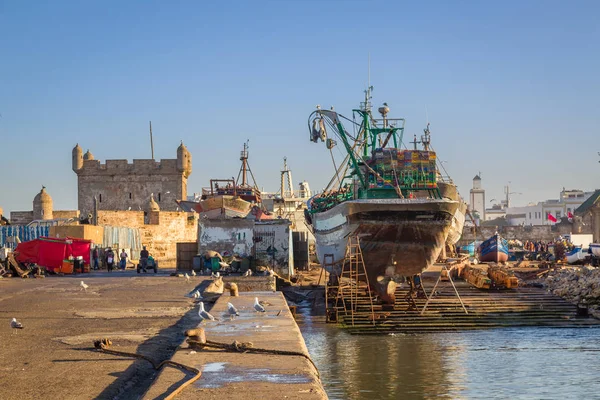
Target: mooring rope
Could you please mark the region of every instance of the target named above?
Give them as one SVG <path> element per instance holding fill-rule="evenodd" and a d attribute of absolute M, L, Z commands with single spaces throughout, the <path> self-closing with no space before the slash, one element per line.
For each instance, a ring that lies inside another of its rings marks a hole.
<path fill-rule="evenodd" d="M 251 342 L 241 342 L 235 341 L 230 344 L 208 340 L 204 342 L 194 339 L 198 336 L 188 336 L 187 342 L 192 349 L 203 349 L 210 348 L 219 349 L 228 352 L 266 354 L 292 356 L 298 356 L 303 357 L 309 361 L 315 369 L 317 377 L 320 379 L 320 375 L 317 367 L 309 355 L 301 352 L 269 349 L 255 348 Z M 169 360 L 165 360 L 159 363 L 148 357 L 140 354 L 108 349 L 112 344 L 111 340 L 107 338 L 94 341 L 94 346 L 98 351 L 109 354 L 126 357 L 131 357 L 146 360 L 153 366 L 154 370 L 159 371 L 163 366 L 168 365 L 191 372 L 195 375 L 175 389 L 172 393 L 165 397 L 165 400 L 172 400 L 188 386 L 199 379 L 202 375 L 202 370 Z"/>
<path fill-rule="evenodd" d="M 320 375 L 316 365 L 309 355 L 301 352 L 259 348 L 255 348 L 251 342 L 241 342 L 235 341 L 230 344 L 208 340 L 204 342 L 188 337 L 187 342 L 193 348 L 198 348 L 202 349 L 207 348 L 214 348 L 224 350 L 228 352 L 248 353 L 267 354 L 277 355 L 298 356 L 306 358 L 311 363 L 315 370 L 318 378 L 320 379 Z"/>
<path fill-rule="evenodd" d="M 134 353 L 112 350 L 108 348 L 113 344 L 111 340 L 107 338 L 102 339 L 94 342 L 94 347 L 99 351 L 105 353 L 119 356 L 139 358 L 147 361 L 152 364 L 153 368 L 157 371 L 167 364 L 187 371 L 195 374 L 193 377 L 186 381 L 178 387 L 170 394 L 164 400 L 171 400 L 183 391 L 183 389 L 190 385 L 201 377 L 202 373 L 199 369 L 169 360 L 165 360 L 157 364 L 154 360 L 146 356 Z"/>

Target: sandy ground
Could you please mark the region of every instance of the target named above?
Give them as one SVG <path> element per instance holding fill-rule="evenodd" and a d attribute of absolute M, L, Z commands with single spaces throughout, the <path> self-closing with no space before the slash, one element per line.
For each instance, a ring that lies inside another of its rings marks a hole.
<path fill-rule="evenodd" d="M 165 273 L 138 275 L 134 271 L 116 272 L 100 272 L 78 276 L 50 277 L 43 279 L 29 279 L 9 278 L 0 279 L 0 321 L 5 321 L 0 324 L 0 398 L 4 400 L 13 399 L 137 399 L 149 387 L 156 374 L 148 362 L 103 354 L 93 351 L 93 339 L 108 337 L 113 340 L 113 349 L 140 353 L 161 361 L 170 357 L 184 338 L 183 332 L 197 324 L 192 307 L 194 301 L 184 296 L 205 278 L 195 277 L 189 284 L 183 278 L 171 277 Z M 26 327 L 14 334 L 9 324 L 14 316 Z M 90 286 L 85 292 L 79 285 L 82 279 Z"/>

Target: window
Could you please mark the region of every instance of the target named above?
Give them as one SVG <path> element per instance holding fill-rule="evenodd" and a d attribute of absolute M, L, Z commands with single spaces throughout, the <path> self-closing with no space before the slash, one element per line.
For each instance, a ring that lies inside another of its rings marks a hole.
<path fill-rule="evenodd" d="M 161 199 L 161 194 L 159 191 L 158 196 L 158 200 L 160 203 Z"/>
<path fill-rule="evenodd" d="M 561 211 L 557 211 L 556 214 L 556 218 L 558 218 L 556 219 L 561 218 Z"/>
<path fill-rule="evenodd" d="M 102 196 L 103 195 L 99 194 L 99 202 L 102 202 Z"/>
<path fill-rule="evenodd" d="M 132 198 L 132 194 L 130 191 L 129 196 L 130 201 Z"/>
<path fill-rule="evenodd" d="M 531 212 L 529 212 L 529 219 L 531 219 Z"/>

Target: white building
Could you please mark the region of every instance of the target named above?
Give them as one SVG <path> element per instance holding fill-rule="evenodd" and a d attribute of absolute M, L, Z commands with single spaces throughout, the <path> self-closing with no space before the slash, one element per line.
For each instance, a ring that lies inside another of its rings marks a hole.
<path fill-rule="evenodd" d="M 478 173 L 473 179 L 473 186 L 470 192 L 470 201 L 469 205 L 470 209 L 473 213 L 475 219 L 486 220 L 485 199 L 485 191 L 486 190 L 482 189 L 480 177 Z"/>
<path fill-rule="evenodd" d="M 581 190 L 566 190 L 563 188 L 558 199 L 552 199 L 536 203 L 531 203 L 524 207 L 510 207 L 506 208 L 506 218 L 509 225 L 553 225 L 556 223 L 548 219 L 548 213 L 556 218 L 557 222 L 560 222 L 560 219 L 569 215 L 595 192 L 585 192 Z"/>

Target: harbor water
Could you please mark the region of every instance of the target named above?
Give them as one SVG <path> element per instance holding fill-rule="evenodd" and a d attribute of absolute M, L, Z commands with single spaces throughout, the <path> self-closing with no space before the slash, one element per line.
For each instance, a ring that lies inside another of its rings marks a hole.
<path fill-rule="evenodd" d="M 309 308 L 300 307 L 298 322 L 311 356 L 319 369 L 324 386 L 331 400 L 354 399 L 423 399 L 435 398 L 464 399 L 600 399 L 600 328 L 516 328 L 415 335 L 351 335 L 332 324 L 325 324 L 323 318 L 311 316 Z"/>

